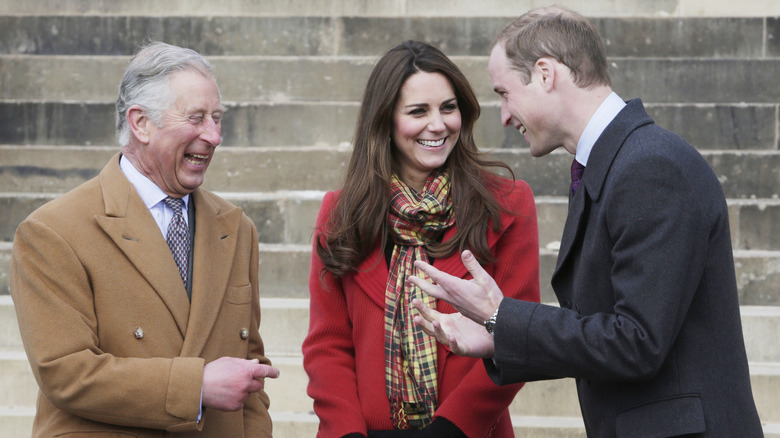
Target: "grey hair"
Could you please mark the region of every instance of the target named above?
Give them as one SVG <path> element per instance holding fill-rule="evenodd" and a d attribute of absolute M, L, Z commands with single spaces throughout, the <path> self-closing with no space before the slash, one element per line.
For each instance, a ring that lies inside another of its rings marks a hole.
<path fill-rule="evenodd" d="M 146 116 L 157 126 L 161 126 L 163 113 L 174 103 L 176 97 L 170 87 L 169 76 L 174 73 L 181 71 L 195 71 L 206 77 L 215 77 L 215 69 L 203 56 L 191 49 L 175 46 L 161 42 L 150 42 L 142 47 L 129 63 L 120 84 L 116 107 L 116 129 L 120 146 L 129 145 L 130 135 L 130 129 L 126 121 L 127 112 L 131 106 L 138 105 L 143 109 Z"/>

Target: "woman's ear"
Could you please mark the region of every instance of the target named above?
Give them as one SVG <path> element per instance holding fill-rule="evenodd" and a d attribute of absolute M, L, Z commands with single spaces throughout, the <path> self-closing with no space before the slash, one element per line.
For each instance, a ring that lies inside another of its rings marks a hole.
<path fill-rule="evenodd" d="M 126 114 L 126 121 L 130 129 L 131 133 L 137 140 L 139 142 L 143 144 L 148 144 L 150 140 L 150 134 L 149 129 L 152 122 L 145 114 L 142 108 L 138 105 L 133 105 L 128 110 Z"/>

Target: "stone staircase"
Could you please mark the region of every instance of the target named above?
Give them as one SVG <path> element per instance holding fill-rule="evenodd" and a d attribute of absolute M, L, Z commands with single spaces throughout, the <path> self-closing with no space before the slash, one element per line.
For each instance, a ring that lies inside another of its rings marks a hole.
<path fill-rule="evenodd" d="M 282 371 L 282 379 L 266 383 L 278 438 L 314 436 L 318 427 L 306 389 L 300 349 L 308 323 L 307 278 L 313 222 L 324 192 L 339 187 L 363 87 L 374 61 L 383 51 L 404 39 L 422 39 L 440 46 L 468 75 L 484 109 L 475 134 L 478 144 L 512 166 L 517 176 L 529 182 L 535 192 L 539 217 L 542 297 L 547 303 L 556 301 L 549 285 L 565 215 L 569 155 L 560 152 L 534 160 L 518 133 L 498 126 L 499 102 L 492 92 L 486 67 L 491 39 L 506 22 L 542 2 L 495 0 L 485 2 L 320 0 L 213 2 L 116 2 L 105 0 L 0 0 L 0 370 L 0 428 L 4 437 L 29 437 L 37 389 L 25 358 L 8 289 L 8 274 L 14 229 L 33 209 L 95 175 L 115 152 L 114 105 L 118 83 L 129 57 L 146 37 L 195 48 L 215 63 L 223 98 L 229 110 L 224 120 L 224 141 L 211 164 L 205 186 L 244 208 L 260 230 L 262 330 L 268 355 Z M 562 2 L 592 18 L 606 40 L 614 88 L 624 98 L 641 97 L 658 123 L 680 134 L 699 148 L 719 176 L 729 202 L 744 329 L 755 397 L 767 437 L 780 437 L 780 198 L 780 3 L 774 1 L 678 0 L 645 1 L 575 0 Z M 518 436 L 567 438 L 585 436 L 572 380 L 529 383 L 510 407 Z"/>

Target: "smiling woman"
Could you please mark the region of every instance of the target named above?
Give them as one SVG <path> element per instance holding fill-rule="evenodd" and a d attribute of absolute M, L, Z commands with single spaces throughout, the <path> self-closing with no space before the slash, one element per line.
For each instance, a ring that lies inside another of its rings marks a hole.
<path fill-rule="evenodd" d="M 498 388 L 487 378 L 481 361 L 453 355 L 413 323 L 413 298 L 437 306 L 405 278 L 416 273 L 414 261 L 428 261 L 454 275 L 465 276 L 458 253 L 470 248 L 479 260 L 519 299 L 539 301 L 537 225 L 533 195 L 525 182 L 500 177 L 488 169 L 499 166 L 512 173 L 504 163 L 483 159 L 473 139 L 473 127 L 481 109 L 465 76 L 439 49 L 425 43 L 409 41 L 392 48 L 377 63 L 368 80 L 355 132 L 353 151 L 342 190 L 326 194 L 318 217 L 310 277 L 310 328 L 303 345 L 304 365 L 310 379 L 308 390 L 320 421 L 318 437 L 514 437 L 507 407 L 522 384 Z M 444 302 L 437 309 L 448 314 L 455 311 Z"/>
<path fill-rule="evenodd" d="M 417 191 L 422 193 L 427 177 L 435 170 L 443 166 L 459 138 L 461 123 L 461 116 L 453 88 L 448 79 L 440 73 L 419 72 L 410 76 L 404 84 L 394 114 L 394 128 L 392 136 L 398 157 L 400 177 L 402 181 Z"/>

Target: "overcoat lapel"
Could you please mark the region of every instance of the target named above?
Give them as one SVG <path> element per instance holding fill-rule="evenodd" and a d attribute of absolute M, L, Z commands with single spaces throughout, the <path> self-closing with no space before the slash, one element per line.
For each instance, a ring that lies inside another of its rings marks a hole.
<path fill-rule="evenodd" d="M 157 293 L 170 311 L 182 336 L 186 334 L 190 308 L 190 304 L 177 267 L 168 247 L 157 225 L 140 197 L 119 168 L 119 153 L 101 172 L 99 177 L 105 205 L 105 216 L 96 216 L 97 223 L 113 241 Z"/>
<path fill-rule="evenodd" d="M 598 201 L 601 197 L 609 170 L 615 158 L 631 132 L 643 125 L 654 123 L 652 119 L 648 116 L 640 100 L 636 99 L 627 102 L 626 106 L 607 127 L 594 145 L 584 172 L 580 186 L 571 202 L 561 241 L 561 245 L 555 271 L 553 275 L 553 281 L 568 260 L 572 249 L 581 231 L 586 225 L 588 210 L 592 204 Z"/>
<path fill-rule="evenodd" d="M 242 209 L 235 207 L 223 210 L 200 190 L 196 189 L 191 195 L 196 211 L 196 229 L 194 243 L 192 301 L 190 317 L 199 322 L 188 328 L 182 354 L 186 356 L 196 356 L 201 354 L 202 350 L 209 338 L 220 311 L 233 265 L 237 242 L 238 232 L 242 217 Z"/>
<path fill-rule="evenodd" d="M 384 308 L 386 285 L 389 274 L 383 248 L 378 242 L 374 249 L 358 267 L 358 271 L 354 276 L 354 282 L 379 306 Z M 460 278 L 464 277 L 468 272 L 461 260 L 460 253 L 457 251 L 449 257 L 434 260 L 433 266 L 442 271 Z M 488 248 L 492 249 L 499 240 L 501 236 L 514 220 L 514 216 L 507 214 L 501 214 L 502 226 L 498 233 L 489 228 L 487 235 Z M 445 242 L 453 237 L 457 231 L 457 227 L 453 226 L 445 232 L 443 238 Z"/>

